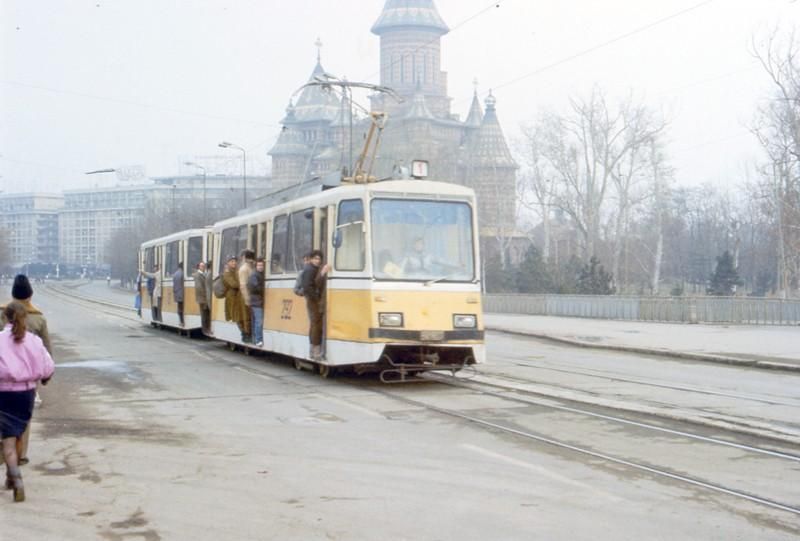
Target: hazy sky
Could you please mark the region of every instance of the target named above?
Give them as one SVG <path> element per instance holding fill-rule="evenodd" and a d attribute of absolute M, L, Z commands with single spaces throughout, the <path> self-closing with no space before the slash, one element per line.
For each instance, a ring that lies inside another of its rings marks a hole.
<path fill-rule="evenodd" d="M 322 61 L 326 71 L 352 79 L 378 82 L 379 38 L 368 31 L 384 4 L 383 0 L 239 0 L 233 1 L 169 0 L 0 0 L 2 41 L 0 155 L 0 191 L 51 191 L 114 181 L 113 175 L 84 176 L 85 170 L 143 164 L 151 177 L 181 173 L 181 163 L 196 156 L 227 154 L 216 144 L 227 139 L 248 149 L 248 172 L 265 172 L 269 163 L 266 151 L 274 144 L 289 97 L 308 77 L 315 64 L 317 36 L 323 41 Z M 517 135 L 519 125 L 547 107 L 563 110 L 569 95 L 587 95 L 596 82 L 613 97 L 632 91 L 653 107 L 664 109 L 672 120 L 670 152 L 681 184 L 739 182 L 743 164 L 757 156 L 757 146 L 745 127 L 770 86 L 747 49 L 752 35 L 761 35 L 778 24 L 785 28 L 800 22 L 800 0 L 497 0 L 436 0 L 437 8 L 453 31 L 443 38 L 442 68 L 447 71 L 454 112 L 466 115 L 477 76 L 481 96 L 493 87 L 500 119 L 510 140 Z M 231 151 L 231 167 L 238 167 L 241 155 Z"/>

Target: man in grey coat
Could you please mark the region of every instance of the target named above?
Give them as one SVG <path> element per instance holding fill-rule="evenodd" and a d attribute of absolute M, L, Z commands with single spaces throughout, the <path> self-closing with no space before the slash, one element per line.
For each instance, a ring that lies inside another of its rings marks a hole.
<path fill-rule="evenodd" d="M 202 261 L 197 264 L 197 269 L 194 274 L 195 298 L 200 310 L 202 332 L 208 336 L 210 333 L 210 307 L 212 296 L 211 283 L 206 277 L 211 272 L 206 270 L 206 264 Z"/>
<path fill-rule="evenodd" d="M 184 282 L 183 263 L 179 262 L 177 270 L 172 274 L 173 286 L 173 296 L 177 306 L 177 311 L 181 327 L 185 327 L 184 316 Z"/>

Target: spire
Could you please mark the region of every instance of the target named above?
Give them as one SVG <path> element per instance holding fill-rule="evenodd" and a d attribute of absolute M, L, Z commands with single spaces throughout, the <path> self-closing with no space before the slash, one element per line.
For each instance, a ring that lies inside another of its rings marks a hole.
<path fill-rule="evenodd" d="M 472 150 L 473 165 L 477 167 L 492 167 L 516 169 L 518 167 L 510 152 L 496 113 L 496 99 L 490 91 L 485 101 L 486 111 L 476 136 Z"/>
<path fill-rule="evenodd" d="M 292 100 L 290 99 L 289 103 L 286 109 L 285 108 L 286 116 L 281 120 L 281 124 L 285 126 L 287 125 L 296 123 L 297 121 L 295 114 L 295 107 Z"/>
<path fill-rule="evenodd" d="M 380 35 L 387 31 L 400 28 L 415 27 L 435 32 L 440 35 L 448 34 L 449 30 L 435 7 L 433 0 L 386 0 L 382 13 L 374 24 L 371 30 L 375 35 Z"/>
<path fill-rule="evenodd" d="M 295 126 L 289 125 L 284 125 L 278 138 L 271 150 L 267 153 L 272 156 L 303 156 L 308 154 L 308 148 L 305 142 L 302 131 Z M 290 117 L 287 114 L 287 119 Z"/>
<path fill-rule="evenodd" d="M 473 80 L 474 89 L 472 103 L 467 117 L 465 121 L 465 127 L 470 128 L 479 128 L 482 122 L 483 116 L 483 112 L 477 94 L 478 79 L 477 78 Z"/>
<path fill-rule="evenodd" d="M 323 44 L 319 36 L 318 36 L 314 44 L 317 48 L 317 64 L 321 66 L 321 49 L 323 45 Z"/>
<path fill-rule="evenodd" d="M 298 99 L 295 108 L 296 122 L 311 122 L 324 121 L 329 122 L 335 118 L 339 109 L 339 100 L 332 91 L 323 88 L 319 86 L 310 86 L 303 89 Z M 317 62 L 309 78 L 309 82 L 315 81 L 318 76 L 321 77 L 326 73 L 320 62 L 321 55 L 320 51 L 322 44 L 318 37 L 315 46 L 317 46 Z"/>

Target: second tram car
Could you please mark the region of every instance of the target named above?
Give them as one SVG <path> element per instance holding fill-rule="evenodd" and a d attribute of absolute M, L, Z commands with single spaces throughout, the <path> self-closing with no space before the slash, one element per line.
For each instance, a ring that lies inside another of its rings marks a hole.
<path fill-rule="evenodd" d="M 200 311 L 195 299 L 193 274 L 199 262 L 209 260 L 211 236 L 208 229 L 192 229 L 145 242 L 141 246 L 139 252 L 139 270 L 143 272 L 140 288 L 142 303 L 141 313 L 144 321 L 155 326 L 164 326 L 177 329 L 188 333 L 199 332 L 201 327 Z M 174 293 L 173 275 L 180 266 L 184 276 L 184 322 L 182 326 Z M 160 284 L 160 292 L 155 290 Z"/>

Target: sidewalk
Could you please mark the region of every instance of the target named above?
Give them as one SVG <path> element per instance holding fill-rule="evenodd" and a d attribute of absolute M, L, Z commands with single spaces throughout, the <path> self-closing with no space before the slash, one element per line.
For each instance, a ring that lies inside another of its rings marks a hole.
<path fill-rule="evenodd" d="M 486 330 L 521 334 L 579 346 L 675 357 L 773 369 L 800 371 L 800 327 L 790 326 L 721 325 L 660 323 L 546 316 L 485 313 L 484 320 Z"/>

